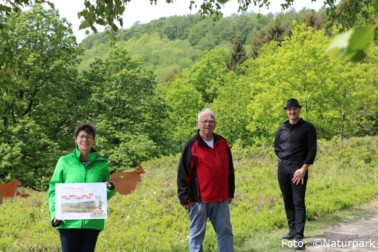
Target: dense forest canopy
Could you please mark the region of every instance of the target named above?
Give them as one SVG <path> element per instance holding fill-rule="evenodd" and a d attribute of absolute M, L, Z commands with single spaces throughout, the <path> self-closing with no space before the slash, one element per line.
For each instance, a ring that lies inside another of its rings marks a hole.
<path fill-rule="evenodd" d="M 111 171 L 125 170 L 147 160 L 179 153 L 184 143 L 196 130 L 197 113 L 207 106 L 216 112 L 218 122 L 216 131 L 227 139 L 233 148 L 271 145 L 277 128 L 286 118 L 283 107 L 287 99 L 295 96 L 303 105 L 301 116 L 315 125 L 320 139 L 332 140 L 377 134 L 377 44 L 368 43 L 365 58 L 356 64 L 348 60 L 334 60 L 326 50 L 340 30 L 338 26 L 327 26 L 328 14 L 326 8 L 317 12 L 305 9 L 298 12 L 292 10 L 284 13 L 261 15 L 251 12 L 245 12 L 220 19 L 215 23 L 210 19 L 204 19 L 197 15 L 177 16 L 155 20 L 147 24 L 140 24 L 125 30 L 119 29 L 116 34 L 117 41 L 112 44 L 107 33 L 99 33 L 89 36 L 79 45 L 73 35 L 71 24 L 59 17 L 58 11 L 37 5 L 28 11 L 2 13 L 0 40 L 1 90 L 4 95 L 0 101 L 1 124 L 0 129 L 0 151 L 4 154 L 0 162 L 0 181 L 7 181 L 15 177 L 22 178 L 23 185 L 41 190 L 45 189 L 59 156 L 66 154 L 74 148 L 73 129 L 78 122 L 87 121 L 95 124 L 98 128 L 97 149 L 109 159 Z M 361 9 L 373 15 L 372 9 L 366 5 Z M 362 25 L 365 21 L 362 14 L 356 18 Z"/>

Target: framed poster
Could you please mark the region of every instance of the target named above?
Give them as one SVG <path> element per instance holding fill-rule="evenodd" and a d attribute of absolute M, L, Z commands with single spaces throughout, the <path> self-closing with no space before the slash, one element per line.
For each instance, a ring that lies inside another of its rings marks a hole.
<path fill-rule="evenodd" d="M 56 219 L 61 220 L 96 219 L 107 219 L 107 187 L 105 182 L 101 183 L 57 183 L 55 186 L 56 198 L 55 196 Z"/>

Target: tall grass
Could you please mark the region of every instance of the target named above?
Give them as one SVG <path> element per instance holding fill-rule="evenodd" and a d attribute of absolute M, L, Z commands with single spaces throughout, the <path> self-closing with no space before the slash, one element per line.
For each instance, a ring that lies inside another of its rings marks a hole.
<path fill-rule="evenodd" d="M 179 155 L 152 160 L 142 164 L 146 173 L 134 193 L 127 196 L 117 195 L 108 202 L 108 218 L 105 225 L 105 230 L 101 233 L 95 251 L 188 251 L 187 238 L 189 226 L 189 219 L 186 212 L 180 205 L 176 195 L 176 174 Z M 308 220 L 313 220 L 320 216 L 367 202 L 378 195 L 377 173 L 378 155 L 378 137 L 366 137 L 364 138 L 353 138 L 343 141 L 319 141 L 318 146 L 318 154 L 314 164 L 309 168 L 309 179 L 306 199 Z M 234 149 L 233 153 L 236 177 L 236 189 L 235 198 L 230 206 L 236 251 L 245 251 L 246 243 L 250 243 L 259 232 L 270 232 L 287 226 L 282 200 L 277 181 L 277 160 L 271 147 L 261 148 L 251 147 L 247 149 Z M 50 226 L 47 198 L 47 194 L 43 192 L 28 192 L 32 195 L 26 199 L 20 198 L 6 199 L 0 207 L 0 251 L 60 251 L 60 243 L 57 231 Z M 214 232 L 209 222 L 204 244 L 205 251 L 217 251 L 217 244 Z"/>

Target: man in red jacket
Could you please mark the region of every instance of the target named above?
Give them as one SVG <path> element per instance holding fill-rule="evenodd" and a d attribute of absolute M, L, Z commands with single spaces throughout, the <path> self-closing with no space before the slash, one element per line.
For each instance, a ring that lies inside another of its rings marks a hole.
<path fill-rule="evenodd" d="M 217 235 L 218 243 L 218 251 L 222 252 L 233 252 L 233 236 L 230 218 L 229 204 L 234 196 L 235 186 L 235 181 L 234 170 L 231 151 L 225 139 L 221 136 L 213 133 L 216 126 L 216 121 L 215 114 L 209 109 L 205 109 L 198 114 L 198 133 L 188 140 L 183 149 L 178 169 L 177 181 L 178 189 L 178 197 L 182 205 L 188 212 L 190 221 L 189 247 L 191 252 L 199 252 L 203 251 L 203 240 L 205 235 L 207 218 L 210 220 Z"/>

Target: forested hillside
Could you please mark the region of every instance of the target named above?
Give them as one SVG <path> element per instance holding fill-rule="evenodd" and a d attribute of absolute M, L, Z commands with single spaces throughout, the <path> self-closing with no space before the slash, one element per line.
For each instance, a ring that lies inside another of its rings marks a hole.
<path fill-rule="evenodd" d="M 143 58 L 144 67 L 154 72 L 157 83 L 165 83 L 176 73 L 188 68 L 198 57 L 201 52 L 219 48 L 230 50 L 236 38 L 240 38 L 249 56 L 256 57 L 259 49 L 266 43 L 272 40 L 281 41 L 290 34 L 293 20 L 312 26 L 316 31 L 324 26 L 324 9 L 319 12 L 304 9 L 298 12 L 292 11 L 284 13 L 263 15 L 256 13 L 248 12 L 223 18 L 216 22 L 209 18 L 204 19 L 197 15 L 176 16 L 154 20 L 146 24 L 137 23 L 129 29 L 120 31 L 116 36 L 119 45 L 127 49 L 132 54 Z M 89 35 L 80 43 L 86 50 L 79 68 L 80 70 L 87 69 L 94 58 L 104 58 L 111 48 L 109 35 L 105 33 Z"/>
<path fill-rule="evenodd" d="M 0 181 L 8 181 L 12 178 L 20 178 L 24 186 L 29 186 L 39 190 L 45 190 L 58 158 L 74 149 L 73 130 L 78 122 L 86 121 L 94 123 L 98 130 L 96 145 L 101 154 L 109 158 L 111 170 L 126 170 L 145 161 L 160 157 L 179 153 L 184 143 L 196 130 L 197 113 L 207 106 L 216 113 L 218 122 L 216 132 L 224 136 L 235 149 L 256 146 L 271 146 L 275 130 L 287 118 L 283 108 L 287 98 L 296 97 L 303 106 L 301 116 L 315 125 L 319 138 L 326 140 L 377 135 L 377 45 L 373 43 L 369 48 L 368 57 L 359 63 L 334 60 L 326 49 L 339 29 L 335 26 L 325 29 L 326 11 L 304 10 L 261 16 L 255 13 L 244 13 L 223 18 L 216 22 L 193 15 L 164 18 L 145 24 L 135 24 L 132 28 L 118 31 L 116 44 L 112 44 L 107 34 L 103 33 L 90 36 L 79 45 L 72 33 L 71 25 L 55 11 L 36 6 L 29 11 L 2 16 L 4 28 L 0 38 L 2 49 L 13 61 L 6 62 L 17 65 L 18 73 L 4 73 L 1 77 L 4 82 L 12 85 L 0 101 L 0 110 L 2 121 L 0 128 L 0 150 L 4 157 L 0 161 Z"/>

